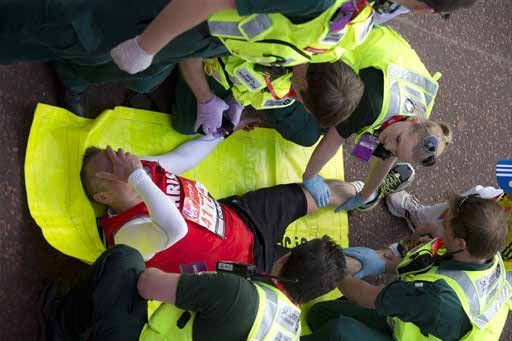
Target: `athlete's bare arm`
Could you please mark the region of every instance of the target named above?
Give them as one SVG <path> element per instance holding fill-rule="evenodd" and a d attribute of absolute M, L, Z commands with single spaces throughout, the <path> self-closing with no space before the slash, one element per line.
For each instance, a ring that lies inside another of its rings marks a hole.
<path fill-rule="evenodd" d="M 235 9 L 236 5 L 235 0 L 172 0 L 150 24 L 142 34 L 138 42 L 141 48 L 150 54 L 156 54 L 171 41 L 179 35 L 183 33 L 208 19 L 209 16 L 221 10 L 228 9 Z"/>

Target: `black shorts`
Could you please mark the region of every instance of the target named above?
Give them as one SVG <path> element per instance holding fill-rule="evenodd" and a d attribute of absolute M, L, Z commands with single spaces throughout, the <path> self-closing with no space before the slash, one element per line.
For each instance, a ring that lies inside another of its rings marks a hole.
<path fill-rule="evenodd" d="M 281 242 L 287 227 L 296 220 L 307 214 L 307 202 L 303 191 L 299 184 L 287 184 L 285 185 L 280 185 L 249 192 L 241 196 L 233 196 L 219 200 L 234 209 L 251 230 L 254 234 L 254 263 L 260 271 L 270 272 L 270 271 L 275 260 L 285 254 L 289 250 L 277 244 Z"/>

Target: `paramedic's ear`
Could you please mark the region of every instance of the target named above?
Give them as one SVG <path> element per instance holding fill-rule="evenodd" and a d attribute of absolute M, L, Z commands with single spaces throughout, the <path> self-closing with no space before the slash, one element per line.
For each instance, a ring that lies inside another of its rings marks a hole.
<path fill-rule="evenodd" d="M 99 192 L 94 194 L 93 197 L 94 200 L 102 204 L 110 206 L 112 202 L 112 197 L 110 193 L 105 191 L 103 192 Z"/>
<path fill-rule="evenodd" d="M 278 259 L 277 259 L 273 265 L 271 270 L 271 274 L 275 276 L 279 276 L 285 263 L 289 260 L 291 253 L 292 252 L 289 252 Z"/>
<path fill-rule="evenodd" d="M 467 245 L 466 246 L 466 242 L 465 239 L 461 238 L 457 238 L 456 236 L 455 241 L 457 246 L 459 250 L 465 250 Z"/>

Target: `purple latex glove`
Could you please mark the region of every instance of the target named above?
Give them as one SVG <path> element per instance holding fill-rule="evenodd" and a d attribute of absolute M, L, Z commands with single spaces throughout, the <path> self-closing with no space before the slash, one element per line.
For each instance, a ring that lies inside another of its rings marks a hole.
<path fill-rule="evenodd" d="M 349 23 L 357 9 L 353 2 L 349 1 L 342 5 L 338 11 L 336 16 L 332 22 L 330 30 L 332 32 L 338 32 L 345 28 L 345 26 Z"/>
<path fill-rule="evenodd" d="M 236 128 L 240 121 L 241 115 L 244 108 L 237 100 L 232 97 L 228 99 L 227 103 L 229 106 L 228 112 L 227 112 L 230 119 L 233 124 L 234 127 Z"/>
<path fill-rule="evenodd" d="M 222 124 L 222 120 L 223 112 L 229 109 L 229 107 L 223 100 L 218 97 L 214 95 L 208 102 L 204 103 L 197 103 L 197 116 L 196 121 L 194 127 L 195 132 L 202 126 L 203 131 L 205 135 L 211 135 L 216 134 L 218 130 Z"/>

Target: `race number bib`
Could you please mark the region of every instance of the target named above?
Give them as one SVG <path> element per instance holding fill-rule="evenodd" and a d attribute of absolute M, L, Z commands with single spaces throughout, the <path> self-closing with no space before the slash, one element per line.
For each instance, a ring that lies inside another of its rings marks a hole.
<path fill-rule="evenodd" d="M 194 222 L 219 236 L 219 237 L 224 238 L 225 232 L 225 224 L 222 210 L 219 203 L 211 197 L 206 188 L 201 184 L 197 182 L 182 178 L 180 178 L 181 184 L 181 188 L 183 192 L 183 202 L 182 213 L 186 220 Z"/>

